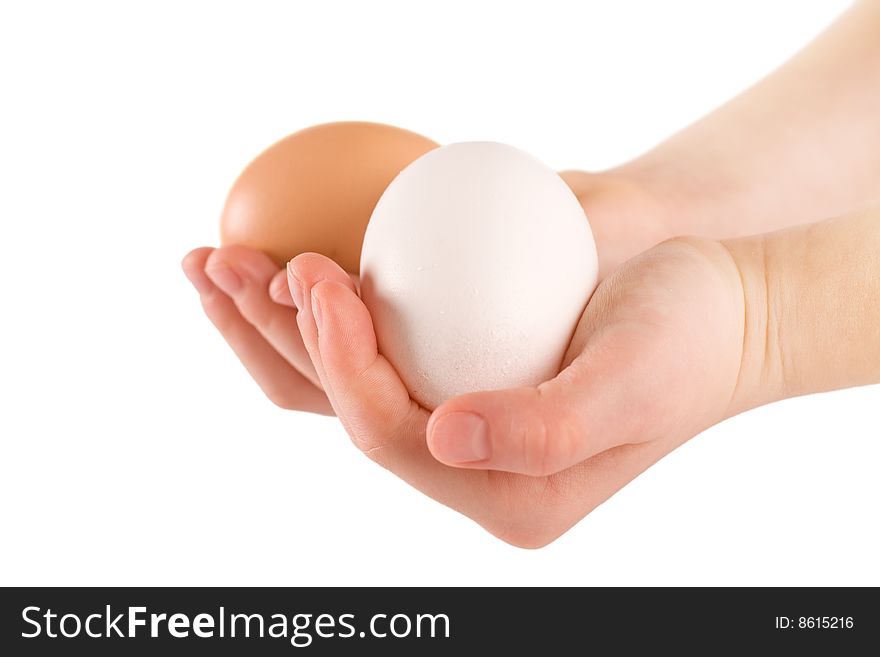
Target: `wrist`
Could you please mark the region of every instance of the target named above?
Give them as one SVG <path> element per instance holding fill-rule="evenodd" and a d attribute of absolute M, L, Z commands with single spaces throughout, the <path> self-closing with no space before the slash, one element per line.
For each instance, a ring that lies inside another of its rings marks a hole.
<path fill-rule="evenodd" d="M 794 396 L 880 382 L 880 262 L 876 255 L 880 250 L 880 207 L 842 217 L 763 235 L 723 242 L 733 258 L 742 278 L 745 307 L 745 327 L 740 375 L 730 414 L 765 403 Z"/>
<path fill-rule="evenodd" d="M 728 413 L 732 415 L 786 397 L 786 385 L 781 356 L 780 331 L 780 317 L 778 311 L 778 288 L 774 280 L 774 246 L 764 234 L 732 240 L 724 240 L 720 243 L 727 249 L 738 272 L 742 286 L 744 317 L 743 340 L 740 368 Z"/>
<path fill-rule="evenodd" d="M 876 206 L 847 215 L 772 233 L 764 237 L 765 265 L 769 312 L 767 360 L 776 371 L 777 388 L 770 391 L 775 399 L 880 382 L 880 258 L 880 207 Z"/>

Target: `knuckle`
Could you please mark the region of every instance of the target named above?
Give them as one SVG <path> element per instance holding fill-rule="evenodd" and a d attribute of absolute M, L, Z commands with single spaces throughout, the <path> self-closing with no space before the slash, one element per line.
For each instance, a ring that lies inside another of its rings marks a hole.
<path fill-rule="evenodd" d="M 413 403 L 403 415 L 389 413 L 383 413 L 379 416 L 349 418 L 345 423 L 345 427 L 353 443 L 368 457 L 379 464 L 384 466 L 389 452 L 417 431 L 419 410 L 417 405 Z"/>
<path fill-rule="evenodd" d="M 379 434 L 370 428 L 367 423 L 356 419 L 350 419 L 345 422 L 345 427 L 354 445 L 368 456 L 375 460 L 380 456 L 381 448 L 388 442 L 388 437 L 383 434 Z"/>
<path fill-rule="evenodd" d="M 261 298 L 261 293 L 248 287 L 244 292 L 240 299 L 236 299 L 236 304 L 243 317 L 250 323 L 255 326 L 262 328 L 267 328 L 271 326 L 273 316 L 270 311 L 268 294 L 265 294 L 265 299 Z"/>
<path fill-rule="evenodd" d="M 553 459 L 547 463 L 546 474 L 552 474 L 576 464 L 579 460 L 579 447 L 582 438 L 581 431 L 576 418 L 567 410 L 562 417 L 554 423 L 554 431 L 550 440 L 553 445 Z"/>
<path fill-rule="evenodd" d="M 523 438 L 524 462 L 526 473 L 535 476 L 541 476 L 546 474 L 551 458 L 551 439 L 547 424 L 541 414 L 534 419 Z"/>
<path fill-rule="evenodd" d="M 573 464 L 576 456 L 577 434 L 576 426 L 567 410 L 548 409 L 541 405 L 538 410 L 532 412 L 532 419 L 523 438 L 523 457 L 526 473 L 535 476 L 545 476 L 553 474 Z"/>

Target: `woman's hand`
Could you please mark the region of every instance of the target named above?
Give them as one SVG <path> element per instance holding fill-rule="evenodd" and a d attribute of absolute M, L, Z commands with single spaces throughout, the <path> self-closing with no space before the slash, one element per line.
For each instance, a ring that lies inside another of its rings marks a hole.
<path fill-rule="evenodd" d="M 316 254 L 301 254 L 289 264 L 289 285 L 298 309 L 297 324 L 323 387 L 354 443 L 368 456 L 425 493 L 467 515 L 504 540 L 520 546 L 538 547 L 556 538 L 639 473 L 687 439 L 739 408 L 745 321 L 742 280 L 729 250 L 715 241 L 684 239 L 666 242 L 627 262 L 601 283 L 583 315 L 559 376 L 539 386 L 469 394 L 450 400 L 431 413 L 412 400 L 393 366 L 378 352 L 372 320 L 347 274 L 331 260 Z"/>
<path fill-rule="evenodd" d="M 348 276 L 334 262 L 316 254 L 299 255 L 288 265 L 288 280 L 305 346 L 334 408 L 356 445 L 368 456 L 425 493 L 473 518 L 495 535 L 516 545 L 535 548 L 551 541 L 661 457 L 712 424 L 751 407 L 791 396 L 880 381 L 880 206 L 843 217 L 775 233 L 722 243 L 698 238 L 677 238 L 663 243 L 626 262 L 600 284 L 582 316 L 558 376 L 538 386 L 468 394 L 449 400 L 431 413 L 412 400 L 393 366 L 379 353 L 371 318 Z"/>
<path fill-rule="evenodd" d="M 288 290 L 286 272 L 280 270 L 264 253 L 242 246 L 230 246 L 216 249 L 208 247 L 197 248 L 184 258 L 182 265 L 185 273 L 199 293 L 204 310 L 269 399 L 282 408 L 329 414 L 333 412 L 303 344 L 295 318 L 295 309 Z M 621 176 L 567 172 L 562 174 L 585 208 L 595 235 L 600 256 L 600 276 L 604 276 L 622 261 L 670 235 L 663 219 L 665 208 L 663 204 Z"/>

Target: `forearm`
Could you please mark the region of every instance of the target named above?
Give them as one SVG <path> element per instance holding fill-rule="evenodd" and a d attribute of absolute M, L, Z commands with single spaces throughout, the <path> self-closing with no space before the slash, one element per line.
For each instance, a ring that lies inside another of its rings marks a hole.
<path fill-rule="evenodd" d="M 775 72 L 701 120 L 671 138 L 643 156 L 613 172 L 649 189 L 669 207 L 669 231 L 675 234 L 695 234 L 716 238 L 753 234 L 839 215 L 880 198 L 880 1 L 863 0 L 852 7 L 814 41 Z"/>
<path fill-rule="evenodd" d="M 880 209 L 879 205 L 867 210 L 813 224 L 726 242 L 742 276 L 745 299 L 745 333 L 741 371 L 732 411 L 737 411 L 782 398 L 828 390 L 880 382 Z"/>

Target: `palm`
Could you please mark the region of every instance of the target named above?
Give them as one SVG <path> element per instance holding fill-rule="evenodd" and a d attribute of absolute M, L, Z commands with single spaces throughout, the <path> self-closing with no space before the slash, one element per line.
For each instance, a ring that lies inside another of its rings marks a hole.
<path fill-rule="evenodd" d="M 311 253 L 293 260 L 297 274 L 321 305 L 324 319 L 320 337 L 308 309 L 298 317 L 304 338 L 335 409 L 353 439 L 371 458 L 438 500 L 470 516 L 498 536 L 519 545 L 534 546 L 549 542 L 672 448 L 723 417 L 733 394 L 740 360 L 742 303 L 738 274 L 722 246 L 674 240 L 628 262 L 600 285 L 582 318 L 566 359 L 568 365 L 557 378 L 539 387 L 564 386 L 577 391 L 584 405 L 570 431 L 588 431 L 595 444 L 595 454 L 572 468 L 538 477 L 493 470 L 444 466 L 432 456 L 426 443 L 430 413 L 413 402 L 392 366 L 377 352 L 371 319 L 341 270 L 327 259 Z M 506 392 L 473 393 L 448 402 L 439 410 L 490 403 L 497 398 L 511 408 L 527 407 L 541 392 L 525 388 Z M 568 440 L 572 436 L 548 436 L 548 440 Z M 559 414 L 573 413 L 572 409 L 560 408 Z"/>
<path fill-rule="evenodd" d="M 705 428 L 725 417 L 734 394 L 741 356 L 742 332 L 735 328 L 742 320 L 741 294 L 737 291 L 738 278 L 725 253 L 710 253 L 698 242 L 681 241 L 664 245 L 635 258 L 600 286 L 578 325 L 566 358 L 563 378 L 576 385 L 593 410 L 584 431 L 593 433 L 599 452 L 578 465 L 541 478 L 495 471 L 490 474 L 506 508 L 522 508 L 519 527 L 527 527 L 537 518 L 540 524 L 532 530 L 540 544 L 564 531 L 658 459 Z M 549 526 L 544 523 L 548 510 L 555 511 Z"/>

